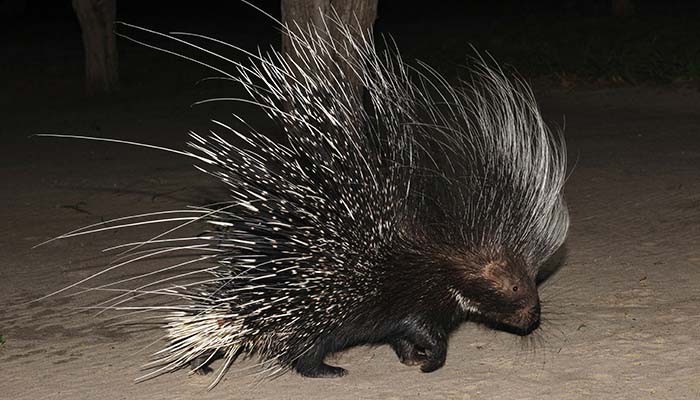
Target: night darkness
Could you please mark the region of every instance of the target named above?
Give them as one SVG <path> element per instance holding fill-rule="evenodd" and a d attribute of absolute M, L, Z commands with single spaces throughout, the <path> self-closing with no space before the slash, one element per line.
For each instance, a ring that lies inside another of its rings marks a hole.
<path fill-rule="evenodd" d="M 392 38 L 406 63 L 429 63 L 453 85 L 472 79 L 469 70 L 476 50 L 531 84 L 543 117 L 553 130 L 563 130 L 568 156 L 568 176 L 564 192 L 571 220 L 567 241 L 547 266 L 551 274 L 539 290 L 542 306 L 542 328 L 524 339 L 465 323 L 451 335 L 446 366 L 428 375 L 400 364 L 388 346 L 358 347 L 332 357 L 332 364 L 347 367 L 351 375 L 335 380 L 307 379 L 291 373 L 260 385 L 245 369 L 255 364 L 248 360 L 233 368 L 213 391 L 205 390 L 211 379 L 178 371 L 138 385 L 133 380 L 156 346 L 136 353 L 159 337 L 159 332 L 113 326 L 91 315 L 73 314 L 65 309 L 94 303 L 101 298 L 93 293 L 71 298 L 55 296 L 28 306 L 24 303 L 65 287 L 109 265 L 117 253 L 103 254 L 102 249 L 159 235 L 163 227 L 149 226 L 103 232 L 34 246 L 74 229 L 116 218 L 225 201 L 229 193 L 217 180 L 194 169 L 191 160 L 171 153 L 117 144 L 33 136 L 39 133 L 75 134 L 139 142 L 178 150 L 185 149 L 189 130 L 204 133 L 213 128 L 210 119 L 231 120 L 231 112 L 246 116 L 251 124 L 275 141 L 283 141 L 279 125 L 254 106 L 227 101 L 193 105 L 203 99 L 246 96 L 237 84 L 213 78 L 219 74 L 197 64 L 118 38 L 119 91 L 87 96 L 81 28 L 69 0 L 0 0 L 0 247 L 0 360 L 7 370 L 0 382 L 0 397 L 11 399 L 235 398 L 372 399 L 394 398 L 535 399 L 700 399 L 700 393 L 700 205 L 700 1 L 633 0 L 629 16 L 613 15 L 611 0 L 483 1 L 379 0 L 375 34 Z M 280 47 L 280 32 L 272 20 L 237 0 L 185 2 L 117 0 L 117 20 L 162 32 L 181 31 L 207 35 L 250 51 Z M 118 26 L 117 33 L 227 69 L 227 63 L 126 26 Z M 280 0 L 251 0 L 275 18 L 280 18 Z M 208 48 L 238 61 L 245 58 L 224 46 L 208 43 Z M 188 226 L 185 231 L 197 236 L 201 231 Z"/>
<path fill-rule="evenodd" d="M 700 10 L 697 2 L 687 1 L 661 2 L 635 0 L 634 16 L 629 18 L 611 18 L 609 1 L 560 1 L 529 2 L 509 1 L 456 1 L 434 2 L 428 8 L 419 1 L 380 2 L 376 27 L 378 32 L 393 35 L 406 59 L 421 59 L 452 76 L 465 61 L 472 45 L 493 54 L 500 62 L 512 65 L 524 76 L 567 87 L 594 84 L 606 86 L 613 84 L 631 85 L 696 80 L 700 77 L 700 38 L 697 20 Z M 79 24 L 68 1 L 29 1 L 24 9 L 2 15 L 3 78 L 2 93 L 22 93 L 35 100 L 35 91 L 45 93 L 57 90 L 62 96 L 75 94 L 73 88 L 79 87 L 83 66 Z M 117 10 L 118 20 L 163 31 L 177 30 L 203 33 L 253 48 L 258 45 L 278 45 L 279 39 L 272 23 L 258 12 L 236 1 L 221 2 L 211 1 L 197 2 L 196 11 L 184 3 L 161 1 L 120 1 Z M 147 58 L 155 58 L 123 41 L 119 46 L 121 71 L 124 90 L 137 82 L 152 81 L 153 75 L 144 80 L 143 70 L 149 68 Z M 259 1 L 260 7 L 279 18 L 279 1 Z M 168 59 L 169 69 L 188 68 Z M 169 71 L 160 71 L 159 75 L 168 75 Z M 32 77 L 21 79 L 22 73 Z"/>

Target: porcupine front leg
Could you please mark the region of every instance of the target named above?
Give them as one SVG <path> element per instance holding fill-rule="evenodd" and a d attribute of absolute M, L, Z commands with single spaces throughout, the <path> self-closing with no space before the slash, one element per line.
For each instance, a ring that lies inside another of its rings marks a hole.
<path fill-rule="evenodd" d="M 436 327 L 428 327 L 422 324 L 416 324 L 412 323 L 404 336 L 392 340 L 390 344 L 402 363 L 406 365 L 421 365 L 421 372 L 432 372 L 442 367 L 445 362 L 447 350 L 447 336 L 443 329 Z"/>
<path fill-rule="evenodd" d="M 390 345 L 397 355 L 401 363 L 409 366 L 418 365 L 420 362 L 420 356 L 417 348 L 414 344 L 403 338 L 399 338 L 391 341 Z"/>

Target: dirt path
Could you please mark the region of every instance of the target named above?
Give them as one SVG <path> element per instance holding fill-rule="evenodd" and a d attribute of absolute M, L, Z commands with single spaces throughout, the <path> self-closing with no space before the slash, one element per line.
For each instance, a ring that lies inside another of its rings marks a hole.
<path fill-rule="evenodd" d="M 483 399 L 502 398 L 537 399 L 700 399 L 700 93 L 668 88 L 546 94 L 540 97 L 547 117 L 560 122 L 565 114 L 570 159 L 577 161 L 566 190 L 573 220 L 563 266 L 542 289 L 545 325 L 532 341 L 466 324 L 452 336 L 446 367 L 429 375 L 399 364 L 387 346 L 356 348 L 341 354 L 335 362 L 351 371 L 347 378 L 315 381 L 291 374 L 259 384 L 242 369 L 253 364 L 244 362 L 232 370 L 213 391 L 206 391 L 209 377 L 189 376 L 183 370 L 140 384 L 133 383 L 151 350 L 138 351 L 158 339 L 159 331 L 129 331 L 87 314 L 68 314 L 62 307 L 89 304 L 92 296 L 68 299 L 56 297 L 24 307 L 8 307 L 56 290 L 94 272 L 108 260 L 99 250 L 133 239 L 133 231 L 110 232 L 51 243 L 34 250 L 31 246 L 74 228 L 109 218 L 202 203 L 210 198 L 213 183 L 193 170 L 187 160 L 166 154 L 115 145 L 25 138 L 27 134 L 44 131 L 76 132 L 180 146 L 185 129 L 196 125 L 202 114 L 181 114 L 174 104 L 187 104 L 179 99 L 149 104 L 147 99 L 136 105 L 70 105 L 37 111 L 23 108 L 4 117 L 0 179 L 3 183 L 0 239 L 0 332 L 7 341 L 0 349 L 0 359 L 5 371 L 0 382 L 0 397 L 8 399 L 270 399 L 388 399 L 427 398 Z M 149 229 L 137 231 L 144 238 Z"/>

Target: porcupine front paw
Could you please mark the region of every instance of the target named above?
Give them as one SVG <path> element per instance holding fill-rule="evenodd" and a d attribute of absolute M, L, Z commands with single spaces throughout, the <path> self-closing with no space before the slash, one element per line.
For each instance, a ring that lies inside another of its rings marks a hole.
<path fill-rule="evenodd" d="M 401 338 L 402 339 L 397 339 L 391 342 L 390 345 L 397 355 L 401 363 L 409 366 L 420 365 L 424 358 L 420 355 L 418 350 L 414 344 L 405 339 Z"/>
<path fill-rule="evenodd" d="M 432 372 L 442 367 L 445 363 L 447 350 L 447 335 L 444 329 L 438 325 L 421 319 L 406 321 L 406 330 L 399 336 L 390 341 L 392 347 L 398 356 L 401 362 L 407 365 L 419 365 L 422 372 Z"/>
<path fill-rule="evenodd" d="M 437 344 L 431 348 L 422 348 L 413 344 L 409 341 L 405 339 L 399 339 L 391 342 L 391 346 L 396 353 L 401 363 L 410 366 L 419 365 L 422 372 L 431 372 L 436 370 L 444 365 L 446 357 L 446 346 Z"/>
<path fill-rule="evenodd" d="M 446 356 L 446 351 L 438 349 L 432 349 L 430 350 L 427 349 L 423 350 L 418 351 L 419 356 L 420 370 L 425 373 L 432 372 L 440 368 L 445 364 Z"/>

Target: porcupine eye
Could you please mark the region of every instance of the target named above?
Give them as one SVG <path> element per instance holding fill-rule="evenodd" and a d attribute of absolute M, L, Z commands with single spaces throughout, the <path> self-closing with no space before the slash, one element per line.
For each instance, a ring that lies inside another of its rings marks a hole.
<path fill-rule="evenodd" d="M 513 292 L 518 292 L 519 289 L 517 285 L 512 287 Z"/>

